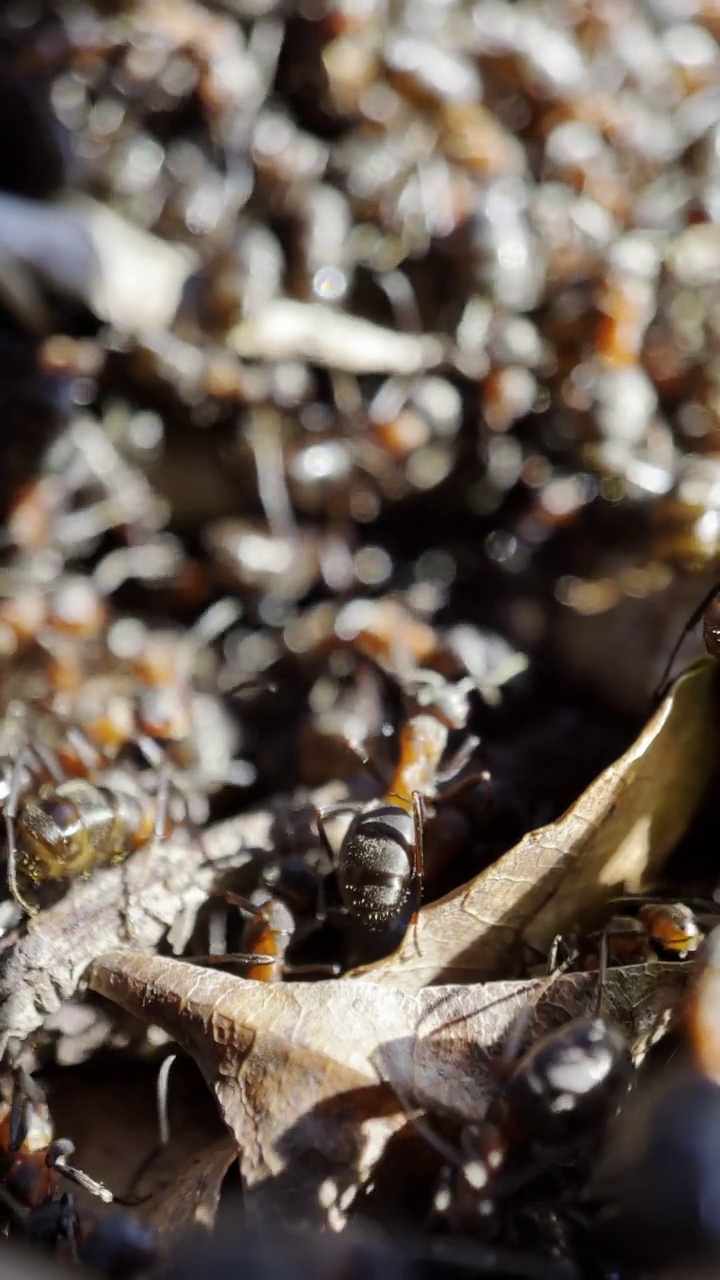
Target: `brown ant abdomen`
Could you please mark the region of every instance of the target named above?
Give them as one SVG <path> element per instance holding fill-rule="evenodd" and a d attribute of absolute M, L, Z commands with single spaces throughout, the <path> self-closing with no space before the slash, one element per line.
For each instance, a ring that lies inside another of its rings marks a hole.
<path fill-rule="evenodd" d="M 94 784 L 82 778 L 71 778 L 60 783 L 43 785 L 37 793 L 26 796 L 22 801 L 17 820 L 17 839 L 20 865 L 24 874 L 36 882 L 49 878 L 67 880 L 87 873 L 124 855 L 148 838 L 152 828 L 147 830 L 140 799 L 129 792 Z"/>
<path fill-rule="evenodd" d="M 356 816 L 342 845 L 338 865 L 338 886 L 343 905 L 371 928 L 379 928 L 395 918 L 408 899 L 413 876 L 414 823 L 412 813 L 399 805 L 381 803 L 375 807 L 364 810 Z"/>

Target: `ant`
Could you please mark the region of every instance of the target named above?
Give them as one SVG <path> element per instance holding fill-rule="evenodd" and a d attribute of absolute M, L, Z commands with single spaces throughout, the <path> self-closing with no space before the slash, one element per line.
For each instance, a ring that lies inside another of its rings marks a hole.
<path fill-rule="evenodd" d="M 120 1202 L 107 1187 L 69 1162 L 75 1148 L 69 1139 L 54 1139 L 47 1105 L 42 1091 L 26 1072 L 20 1069 L 16 1072 L 11 1103 L 0 1124 L 0 1215 L 24 1237 L 44 1243 L 62 1251 L 67 1246 L 72 1261 L 85 1263 L 113 1277 L 132 1277 L 148 1269 L 155 1254 L 155 1233 L 127 1212 L 118 1212 L 101 1219 L 77 1211 L 72 1194 L 63 1190 L 63 1180 L 70 1182 L 107 1204 Z"/>
<path fill-rule="evenodd" d="M 107 1276 L 111 1280 L 131 1280 L 149 1274 L 157 1260 L 157 1243 L 154 1230 L 130 1213 L 121 1210 L 99 1217 L 78 1209 L 71 1193 L 61 1193 L 50 1199 L 28 1205 L 22 1204 L 0 1186 L 0 1210 L 6 1219 L 6 1227 L 15 1230 L 21 1238 L 51 1248 L 60 1262 L 66 1259 L 76 1265 L 82 1265 Z"/>
<path fill-rule="evenodd" d="M 437 785 L 458 775 L 478 743 L 472 736 L 444 771 L 439 768 L 452 730 L 464 728 L 469 716 L 468 694 L 474 686 L 470 678 L 453 685 L 433 671 L 423 669 L 404 681 L 404 690 L 411 712 L 399 734 L 399 759 L 392 778 L 382 798 L 354 810 L 352 806 L 339 806 L 316 812 L 318 830 L 336 864 L 338 889 L 345 908 L 372 929 L 382 928 L 401 913 L 414 883 L 418 910 L 422 893 L 423 871 L 423 831 L 426 799 L 442 803 L 481 780 L 486 785 L 490 776 L 485 772 L 465 779 L 440 797 L 437 793 Z"/>
<path fill-rule="evenodd" d="M 246 967 L 246 976 L 256 981 L 276 983 L 289 975 L 321 974 L 336 977 L 340 970 L 338 965 L 320 964 L 289 965 L 285 957 L 297 933 L 297 925 L 294 915 L 284 900 L 267 889 L 260 889 L 249 899 L 230 891 L 225 891 L 224 900 L 248 916 L 241 935 L 241 951 L 193 957 L 196 962 L 215 964 L 241 964 Z M 322 923 L 322 917 L 318 916 L 316 926 Z"/>
<path fill-rule="evenodd" d="M 670 654 L 658 684 L 655 699 L 659 703 L 667 691 L 669 675 L 678 653 L 685 638 L 702 619 L 703 625 L 703 639 L 707 653 L 713 658 L 720 658 L 720 583 L 716 582 L 703 597 L 685 624 Z"/>
<path fill-rule="evenodd" d="M 693 907 L 683 902 L 648 901 L 645 897 L 627 895 L 617 900 L 620 906 L 637 902 L 642 903 L 635 917 L 623 914 L 611 917 L 601 934 L 590 936 L 594 943 L 600 935 L 606 938 L 610 960 L 616 964 L 627 965 L 644 963 L 655 956 L 664 961 L 685 961 L 696 952 L 705 936 Z"/>
<path fill-rule="evenodd" d="M 679 1022 L 685 1053 L 672 1057 L 643 1087 L 632 1094 L 617 1117 L 583 1197 L 594 1208 L 604 1241 L 623 1262 L 630 1261 L 642 1269 L 678 1266 L 677 1274 L 687 1274 L 699 1258 L 716 1264 L 720 1251 L 720 1192 L 717 1179 L 717 1151 L 720 1138 L 720 1037 L 718 1033 L 718 1011 L 720 996 L 720 927 L 710 931 L 700 950 Z"/>
<path fill-rule="evenodd" d="M 50 751 L 38 745 L 22 751 L 6 776 L 7 796 L 3 809 L 6 833 L 8 884 L 12 898 L 30 915 L 38 909 L 28 902 L 19 888 L 18 873 L 36 885 L 48 880 L 71 881 L 97 867 L 122 859 L 151 840 L 166 837 L 169 776 L 160 774 L 157 795 L 149 795 L 140 784 L 139 778 L 125 770 L 102 773 L 95 782 L 88 777 L 65 778 Z M 28 769 L 33 763 L 33 756 L 52 777 L 38 786 L 27 788 Z"/>
<path fill-rule="evenodd" d="M 498 1201 L 532 1180 L 551 1164 L 560 1163 L 598 1130 L 628 1086 L 633 1062 L 623 1033 L 601 1013 L 608 950 L 603 946 L 601 950 L 596 1009 L 592 1015 L 575 1018 L 540 1036 L 519 1058 L 515 1055 L 532 1009 L 524 1011 L 507 1041 L 498 1068 L 501 1087 L 481 1122 L 463 1127 L 459 1151 L 440 1137 L 421 1118 L 411 1121 L 446 1160 L 448 1168 L 436 1195 L 435 1208 L 452 1228 L 485 1234 L 496 1224 Z M 542 988 L 544 992 L 567 966 L 570 959 L 552 973 Z"/>
<path fill-rule="evenodd" d="M 28 1074 L 20 1070 L 16 1076 L 11 1104 L 0 1125 L 0 1186 L 4 1193 L 4 1204 L 9 1199 L 19 1207 L 29 1210 L 61 1198 L 62 1179 L 66 1179 L 108 1204 L 116 1198 L 108 1188 L 68 1162 L 75 1149 L 70 1139 L 53 1139 L 50 1119 L 42 1092 Z"/>
<path fill-rule="evenodd" d="M 199 652 L 237 620 L 239 606 L 233 601 L 223 598 L 201 615 L 187 634 L 181 636 L 165 632 L 145 633 L 141 627 L 132 639 L 134 651 L 128 657 L 133 683 L 131 691 L 123 681 L 100 677 L 95 681 L 86 681 L 68 705 L 82 730 L 68 728 L 57 750 L 58 757 L 67 773 L 84 775 L 88 769 L 106 766 L 115 761 L 124 749 L 134 745 L 151 766 L 162 770 L 172 763 L 183 771 L 197 764 L 195 742 L 195 692 L 192 675 Z M 208 778 L 209 783 L 244 781 L 242 770 L 229 759 L 221 776 Z M 67 718 L 52 702 L 48 708 L 55 719 L 68 724 Z"/>

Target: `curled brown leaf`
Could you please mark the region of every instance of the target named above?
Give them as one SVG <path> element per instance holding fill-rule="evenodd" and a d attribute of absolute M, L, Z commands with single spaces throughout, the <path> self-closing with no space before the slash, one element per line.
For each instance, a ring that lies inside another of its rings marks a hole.
<path fill-rule="evenodd" d="M 361 982 L 259 983 L 170 959 L 117 952 L 99 958 L 91 971 L 91 987 L 133 1013 L 159 1025 L 195 1058 L 238 1145 L 248 1213 L 261 1217 L 342 1227 L 358 1189 L 367 1182 L 383 1155 L 388 1140 L 407 1120 L 396 1089 L 418 1106 L 466 1123 L 482 1115 L 494 1082 L 489 1062 L 500 1050 L 519 1013 L 537 1000 L 531 1021 L 533 1036 L 596 1007 L 597 976 L 585 973 L 558 976 L 550 983 L 534 980 L 429 988 L 412 993 Z M 686 981 L 684 968 L 652 965 L 610 971 L 602 999 L 608 1014 L 625 1032 L 638 1057 L 661 1030 Z"/>

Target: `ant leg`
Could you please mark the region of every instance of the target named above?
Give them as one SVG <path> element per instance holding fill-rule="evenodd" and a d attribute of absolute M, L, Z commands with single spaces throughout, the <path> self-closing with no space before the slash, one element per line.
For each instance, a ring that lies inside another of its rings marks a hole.
<path fill-rule="evenodd" d="M 597 989 L 595 1013 L 596 1018 L 601 1017 L 603 996 L 607 978 L 608 958 L 608 941 L 606 929 L 602 931 L 600 942 Z"/>
<path fill-rule="evenodd" d="M 7 848 L 7 881 L 11 896 L 28 915 L 36 914 L 38 908 L 27 901 L 19 889 L 17 870 L 18 855 L 15 833 L 15 820 L 17 813 L 23 776 L 23 770 L 28 758 L 28 752 L 22 751 L 12 767 L 8 783 L 9 793 L 4 809 L 4 818 Z"/>
<path fill-rule="evenodd" d="M 15 1152 L 20 1151 L 29 1134 L 32 1111 L 32 1106 L 27 1098 L 16 1089 L 14 1089 L 9 1118 L 10 1133 L 9 1150 Z"/>
<path fill-rule="evenodd" d="M 0 1205 L 9 1212 L 16 1225 L 25 1224 L 29 1216 L 30 1210 L 24 1206 L 9 1193 L 5 1187 L 0 1186 Z"/>
<path fill-rule="evenodd" d="M 441 784 L 454 778 L 467 764 L 480 743 L 480 739 L 475 735 L 468 735 L 457 751 L 455 751 L 443 768 L 436 771 L 436 780 Z"/>
<path fill-rule="evenodd" d="M 159 1070 L 156 1089 L 159 1142 L 160 1148 L 168 1145 L 170 1138 L 169 1107 L 169 1078 L 171 1069 L 177 1059 L 178 1054 L 170 1054 L 164 1060 Z"/>
<path fill-rule="evenodd" d="M 74 1154 L 75 1148 L 73 1143 L 68 1139 L 57 1139 L 48 1146 L 45 1161 L 47 1165 L 69 1180 L 100 1199 L 105 1203 L 112 1203 L 114 1199 L 113 1193 L 102 1183 L 92 1178 L 81 1170 L 68 1163 L 68 1158 Z"/>
<path fill-rule="evenodd" d="M 88 735 L 79 726 L 69 726 L 67 734 L 68 741 L 75 751 L 80 762 L 88 773 L 110 765 L 110 760 L 97 746 Z"/>
<path fill-rule="evenodd" d="M 420 956 L 418 933 L 419 915 L 422 902 L 424 879 L 424 828 L 426 817 L 424 800 L 420 792 L 414 791 L 412 795 L 412 810 L 414 838 L 413 843 L 413 866 L 415 893 L 415 903 L 411 923 L 413 929 L 416 953 Z"/>
<path fill-rule="evenodd" d="M 670 654 L 653 696 L 653 703 L 659 703 L 663 699 L 668 690 L 669 676 L 673 664 L 686 637 L 701 620 L 708 606 L 718 593 L 718 582 L 705 594 L 690 617 L 686 622 Z"/>
<path fill-rule="evenodd" d="M 315 809 L 315 821 L 319 837 L 327 853 L 335 865 L 338 856 L 339 850 L 354 819 L 362 812 L 363 806 L 357 804 L 350 803 L 344 804 L 331 805 L 327 807 Z M 331 838 L 325 824 L 329 819 L 346 816 L 348 817 L 347 826 L 340 836 L 336 845 Z"/>
<path fill-rule="evenodd" d="M 77 1211 L 73 1195 L 68 1193 L 62 1196 L 60 1212 L 58 1223 L 58 1239 L 64 1239 L 69 1247 L 73 1266 L 80 1266 L 80 1260 L 77 1247 L 76 1233 L 79 1223 Z"/>
<path fill-rule="evenodd" d="M 440 804 L 448 803 L 456 800 L 466 792 L 482 784 L 486 788 L 492 788 L 492 777 L 489 771 L 482 770 L 459 781 L 453 786 L 444 791 L 439 795 L 434 797 L 432 802 L 434 807 Z"/>
<path fill-rule="evenodd" d="M 227 964 L 272 965 L 279 963 L 279 957 L 261 953 L 228 952 L 224 954 L 217 954 L 195 955 L 191 957 L 192 962 L 197 963 L 222 965 Z"/>
<path fill-rule="evenodd" d="M 160 1154 L 168 1145 L 170 1140 L 169 1101 L 169 1079 L 171 1070 L 178 1056 L 175 1052 L 165 1058 L 159 1068 L 156 1085 L 156 1104 L 158 1128 L 158 1141 L 148 1154 L 143 1159 L 131 1177 L 123 1198 L 115 1197 L 118 1203 L 128 1206 L 135 1206 L 144 1202 L 150 1197 L 138 1197 L 134 1195 L 135 1189 Z"/>
<path fill-rule="evenodd" d="M 283 973 L 286 975 L 298 976 L 313 975 L 329 977 L 338 977 L 342 971 L 342 966 L 338 964 L 324 963 L 308 963 L 299 965 L 283 965 Z"/>
<path fill-rule="evenodd" d="M 153 840 L 161 842 L 167 840 L 167 829 L 168 809 L 171 779 L 168 765 L 166 760 L 161 767 L 159 774 L 154 825 L 153 830 Z"/>
<path fill-rule="evenodd" d="M 380 768 L 377 763 L 368 753 L 361 744 L 346 737 L 345 742 L 348 747 L 368 771 L 381 786 L 385 791 L 390 781 Z"/>

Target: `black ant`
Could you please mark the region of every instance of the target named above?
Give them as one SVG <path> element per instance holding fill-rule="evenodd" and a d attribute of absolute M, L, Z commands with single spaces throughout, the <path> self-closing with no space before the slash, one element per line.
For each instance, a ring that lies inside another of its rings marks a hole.
<path fill-rule="evenodd" d="M 596 1009 L 593 1015 L 572 1019 L 538 1038 L 518 1059 L 515 1055 L 531 1010 L 522 1013 L 498 1063 L 500 1089 L 481 1122 L 464 1126 L 459 1150 L 439 1137 L 423 1120 L 412 1120 L 421 1133 L 447 1161 L 448 1169 L 438 1191 L 434 1207 L 452 1228 L 485 1234 L 495 1226 L 499 1201 L 540 1174 L 551 1163 L 559 1162 L 597 1131 L 629 1084 L 632 1065 L 629 1049 L 621 1031 L 600 1013 L 606 968 L 606 949 L 602 947 Z M 544 992 L 567 965 L 567 961 L 543 985 Z"/>
<path fill-rule="evenodd" d="M 708 1274 L 714 1273 L 720 1252 L 720 1191 L 717 1178 L 717 1152 L 720 1134 L 720 928 L 715 928 L 704 940 L 679 1020 L 683 1049 L 631 1096 L 617 1117 L 584 1194 L 607 1249 L 642 1268 L 678 1268 L 677 1274 L 689 1274 L 699 1259 L 709 1264 Z"/>
<path fill-rule="evenodd" d="M 467 761 L 478 740 L 469 737 L 462 752 L 445 771 L 439 768 L 452 730 L 465 727 L 469 714 L 468 694 L 473 686 L 469 679 L 453 685 L 432 671 L 417 671 L 411 681 L 404 681 L 404 690 L 413 709 L 399 735 L 399 761 L 384 796 L 354 812 L 351 806 L 340 806 L 317 812 L 318 829 L 335 861 L 339 893 L 345 908 L 371 928 L 381 928 L 399 915 L 410 895 L 411 885 L 415 885 L 417 908 L 421 901 L 423 876 L 423 830 L 426 800 L 444 801 L 481 780 L 486 785 L 490 778 L 486 772 L 463 780 L 459 785 L 438 798 L 437 784 L 455 776 Z"/>

